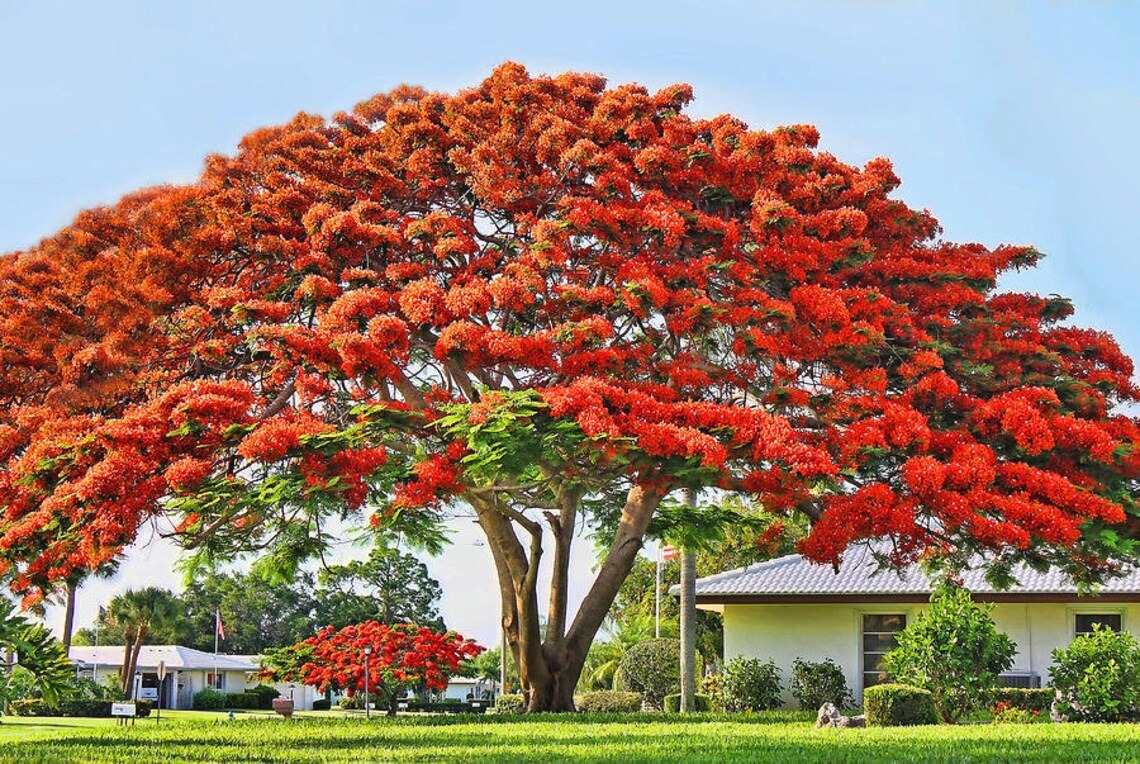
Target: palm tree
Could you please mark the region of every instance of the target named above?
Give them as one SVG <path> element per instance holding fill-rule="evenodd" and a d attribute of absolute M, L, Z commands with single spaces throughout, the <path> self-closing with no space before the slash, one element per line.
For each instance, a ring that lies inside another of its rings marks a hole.
<path fill-rule="evenodd" d="M 122 635 L 124 644 L 124 654 L 120 677 L 123 694 L 129 699 L 133 696 L 133 680 L 142 646 L 151 632 L 160 631 L 169 633 L 176 630 L 185 617 L 184 609 L 181 603 L 170 591 L 156 587 L 148 587 L 140 590 L 130 590 L 112 599 L 107 610 L 107 624 Z"/>

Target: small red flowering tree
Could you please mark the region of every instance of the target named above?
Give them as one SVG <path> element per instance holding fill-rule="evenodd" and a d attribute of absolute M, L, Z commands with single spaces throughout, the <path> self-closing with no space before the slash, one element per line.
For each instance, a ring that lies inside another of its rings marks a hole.
<path fill-rule="evenodd" d="M 707 520 L 669 506 L 669 496 L 686 487 L 740 493 L 775 514 L 803 513 L 813 524 L 800 550 L 818 562 L 836 562 L 852 541 L 889 538 L 888 566 L 928 560 L 956 567 L 983 552 L 994 580 L 1007 582 L 1012 564 L 1057 565 L 1082 582 L 1096 582 L 1137 551 L 1140 424 L 1126 410 L 1139 399 L 1131 363 L 1108 334 L 1071 327 L 1067 300 L 996 291 L 1001 273 L 1035 263 L 1034 249 L 946 243 L 933 217 L 890 196 L 899 181 L 883 158 L 855 168 L 816 148 L 819 134 L 808 125 L 755 131 L 730 116 L 696 120 L 685 113 L 690 88 L 607 87 L 597 75 L 534 76 L 507 64 L 478 87 L 449 96 L 404 87 L 327 120 L 308 115 L 246 136 L 234 157 L 211 157 L 198 183 L 139 194 L 91 213 L 29 251 L 0 258 L 0 571 L 31 598 L 116 557 L 149 521 L 182 543 L 200 564 L 256 551 L 286 570 L 328 547 L 335 526 L 368 508 L 371 523 L 436 546 L 445 509 L 461 505 L 476 515 L 494 559 L 504 627 L 531 710 L 569 710 L 587 651 L 646 537 Z M 594 580 L 576 613 L 568 609 L 570 551 L 585 524 L 609 540 Z M 538 591 L 542 557 L 552 556 L 545 629 Z"/>
<path fill-rule="evenodd" d="M 273 652 L 268 656 L 267 675 L 277 681 L 298 682 L 315 687 L 322 692 L 333 690 L 353 695 L 366 690 L 381 699 L 391 715 L 395 715 L 398 701 L 406 689 L 425 688 L 440 691 L 445 690 L 451 677 L 457 674 L 463 661 L 477 657 L 484 648 L 454 632 L 439 632 L 409 624 L 386 626 L 374 620 L 336 630 L 330 626 L 298 644 Z M 367 661 L 367 688 L 366 688 L 365 647 L 373 649 Z"/>

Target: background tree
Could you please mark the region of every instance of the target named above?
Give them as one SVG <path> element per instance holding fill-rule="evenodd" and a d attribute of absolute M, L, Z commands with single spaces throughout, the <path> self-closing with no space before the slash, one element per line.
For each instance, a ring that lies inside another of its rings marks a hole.
<path fill-rule="evenodd" d="M 609 87 L 595 75 L 536 77 L 509 63 L 476 88 L 447 96 L 404 87 L 327 120 L 309 115 L 249 134 L 233 157 L 211 157 L 197 183 L 138 194 L 90 213 L 29 251 L 4 258 L 0 327 L 0 503 L 0 560 L 29 604 L 76 571 L 112 560 L 156 514 L 170 515 L 176 537 L 203 565 L 255 551 L 284 573 L 325 551 L 333 524 L 370 505 L 374 524 L 436 546 L 441 508 L 461 501 L 476 513 L 495 561 L 505 631 L 532 710 L 568 710 L 589 648 L 641 547 L 650 523 L 682 488 L 748 494 L 772 513 L 804 513 L 814 524 L 799 549 L 816 561 L 834 564 L 853 540 L 890 537 L 885 566 L 929 559 L 958 568 L 982 551 L 993 581 L 1008 584 L 1013 563 L 1056 564 L 1085 584 L 1118 571 L 1111 559 L 1136 555 L 1140 423 L 1123 408 L 1138 399 L 1132 365 L 1109 336 L 1061 323 L 1073 313 L 1065 299 L 996 292 L 999 275 L 1037 262 L 1035 249 L 944 242 L 934 218 L 889 196 L 900 182 L 884 159 L 855 168 L 818 149 L 818 132 L 807 125 L 755 131 L 728 115 L 698 120 L 685 113 L 690 88 Z M 568 611 L 568 570 L 573 541 L 588 522 L 612 538 L 581 607 Z M 540 628 L 539 572 L 543 555 L 552 558 L 546 628 Z"/>
<path fill-rule="evenodd" d="M 322 623 L 314 617 L 317 607 L 314 576 L 306 571 L 299 571 L 291 581 L 275 580 L 255 567 L 251 572 L 222 573 L 206 571 L 199 573 L 194 580 L 178 597 L 186 617 L 184 645 L 206 651 L 213 651 L 216 612 L 220 613 L 227 635 L 221 647 L 227 652 L 241 654 L 260 654 L 269 648 L 292 644 L 313 633 Z"/>
<path fill-rule="evenodd" d="M 431 577 L 425 564 L 411 554 L 402 551 L 390 541 L 381 537 L 375 543 L 366 559 L 321 568 L 316 575 L 319 583 L 315 598 L 315 619 L 318 624 L 340 627 L 371 620 L 391 626 L 400 623 L 411 623 L 438 631 L 446 631 L 438 609 L 442 591 L 438 582 Z"/>

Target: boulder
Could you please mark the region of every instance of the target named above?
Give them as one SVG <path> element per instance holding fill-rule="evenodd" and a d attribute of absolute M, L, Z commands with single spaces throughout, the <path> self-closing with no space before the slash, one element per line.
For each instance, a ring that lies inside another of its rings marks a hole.
<path fill-rule="evenodd" d="M 823 704 L 818 712 L 816 726 L 818 728 L 828 727 L 849 728 L 866 727 L 865 715 L 850 716 L 844 716 L 835 704 L 829 702 Z"/>

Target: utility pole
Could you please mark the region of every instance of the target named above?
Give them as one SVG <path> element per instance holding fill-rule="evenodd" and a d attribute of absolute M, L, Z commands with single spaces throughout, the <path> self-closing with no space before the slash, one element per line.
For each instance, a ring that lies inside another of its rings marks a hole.
<path fill-rule="evenodd" d="M 681 646 L 680 664 L 681 676 L 681 693 L 680 712 L 685 713 L 695 712 L 696 670 L 695 631 L 695 595 L 696 567 L 695 552 L 687 546 L 681 550 L 680 611 Z M 685 503 L 690 507 L 696 506 L 696 492 L 692 489 L 685 489 Z"/>

